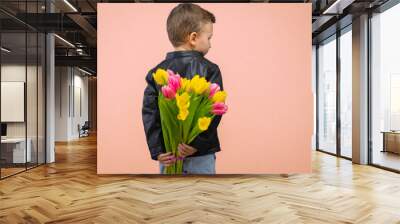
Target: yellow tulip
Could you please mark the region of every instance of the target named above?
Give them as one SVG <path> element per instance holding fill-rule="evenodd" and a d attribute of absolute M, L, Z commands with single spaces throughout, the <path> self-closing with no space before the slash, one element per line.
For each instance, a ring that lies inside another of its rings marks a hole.
<path fill-rule="evenodd" d="M 201 79 L 199 75 L 195 75 L 192 79 L 190 83 L 190 89 L 194 91 L 197 94 L 201 94 L 205 92 L 210 86 L 210 82 L 207 82 L 207 81 L 204 76 L 203 78 L 202 76 Z"/>
<path fill-rule="evenodd" d="M 215 102 L 224 102 L 225 100 L 227 95 L 225 91 L 217 91 L 212 98 L 212 101 Z"/>
<path fill-rule="evenodd" d="M 181 78 L 181 89 L 184 91 L 188 92 L 189 90 L 190 84 L 190 80 L 189 80 L 186 78 Z"/>
<path fill-rule="evenodd" d="M 204 79 L 205 80 L 201 82 L 200 85 L 195 87 L 194 89 L 195 93 L 199 94 L 203 94 L 205 91 L 209 89 L 210 84 Z"/>
<path fill-rule="evenodd" d="M 186 92 L 181 93 L 183 94 L 176 94 L 176 102 L 179 109 L 187 109 L 190 105 L 190 95 Z"/>
<path fill-rule="evenodd" d="M 166 85 L 168 82 L 169 75 L 167 71 L 163 69 L 159 68 L 158 68 L 154 74 L 153 72 L 153 77 L 157 84 L 160 85 Z"/>
<path fill-rule="evenodd" d="M 189 114 L 189 113 L 188 109 L 180 109 L 179 112 L 178 116 L 177 114 L 177 119 L 180 120 L 184 121 L 187 117 Z"/>
<path fill-rule="evenodd" d="M 198 126 L 201 131 L 203 131 L 207 130 L 211 122 L 211 118 L 207 117 L 202 117 L 198 119 Z"/>
<path fill-rule="evenodd" d="M 195 75 L 190 81 L 189 79 L 188 90 L 188 91 L 192 91 L 193 90 L 193 86 L 197 85 L 199 79 L 199 75 Z"/>

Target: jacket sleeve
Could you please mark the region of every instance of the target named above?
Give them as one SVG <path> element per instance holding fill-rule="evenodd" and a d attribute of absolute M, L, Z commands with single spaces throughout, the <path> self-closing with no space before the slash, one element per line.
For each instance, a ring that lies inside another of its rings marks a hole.
<path fill-rule="evenodd" d="M 156 160 L 159 154 L 165 152 L 165 150 L 163 138 L 161 125 L 160 116 L 158 105 L 158 90 L 156 85 L 152 77 L 153 70 L 150 70 L 146 77 L 146 81 L 147 85 L 144 91 L 143 101 L 142 108 L 142 118 L 148 147 L 150 151 L 151 159 Z"/>

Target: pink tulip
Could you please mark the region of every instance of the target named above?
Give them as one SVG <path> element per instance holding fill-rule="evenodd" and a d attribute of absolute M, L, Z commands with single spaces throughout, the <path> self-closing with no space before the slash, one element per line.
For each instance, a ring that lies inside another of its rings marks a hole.
<path fill-rule="evenodd" d="M 175 96 L 176 92 L 169 86 L 163 86 L 161 89 L 162 93 L 164 96 L 165 97 L 168 99 L 173 99 Z"/>
<path fill-rule="evenodd" d="M 212 113 L 218 115 L 222 115 L 227 112 L 228 108 L 227 105 L 221 102 L 219 102 L 212 105 Z"/>
<path fill-rule="evenodd" d="M 210 91 L 209 98 L 212 98 L 215 93 L 220 90 L 220 86 L 218 84 L 214 83 L 213 82 L 210 86 Z"/>
<path fill-rule="evenodd" d="M 170 74 L 168 80 L 168 86 L 176 92 L 180 87 L 181 83 L 180 79 L 181 79 L 180 75 L 178 74 L 174 74 L 173 71 L 169 70 L 167 70 L 169 73 Z"/>

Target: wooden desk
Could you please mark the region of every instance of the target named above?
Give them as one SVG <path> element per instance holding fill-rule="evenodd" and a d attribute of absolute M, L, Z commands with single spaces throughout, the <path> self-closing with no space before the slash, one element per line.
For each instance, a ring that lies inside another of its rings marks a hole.
<path fill-rule="evenodd" d="M 392 132 L 394 131 L 384 131 L 380 133 L 383 133 L 383 148 L 382 152 L 390 152 L 398 154 L 400 154 L 400 132 L 398 131 Z"/>

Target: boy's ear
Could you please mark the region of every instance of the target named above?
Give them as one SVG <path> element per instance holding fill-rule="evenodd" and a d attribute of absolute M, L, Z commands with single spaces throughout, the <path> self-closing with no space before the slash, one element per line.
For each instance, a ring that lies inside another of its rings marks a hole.
<path fill-rule="evenodd" d="M 193 32 L 189 34 L 189 43 L 193 45 L 195 45 L 195 41 L 197 37 L 197 32 Z"/>

